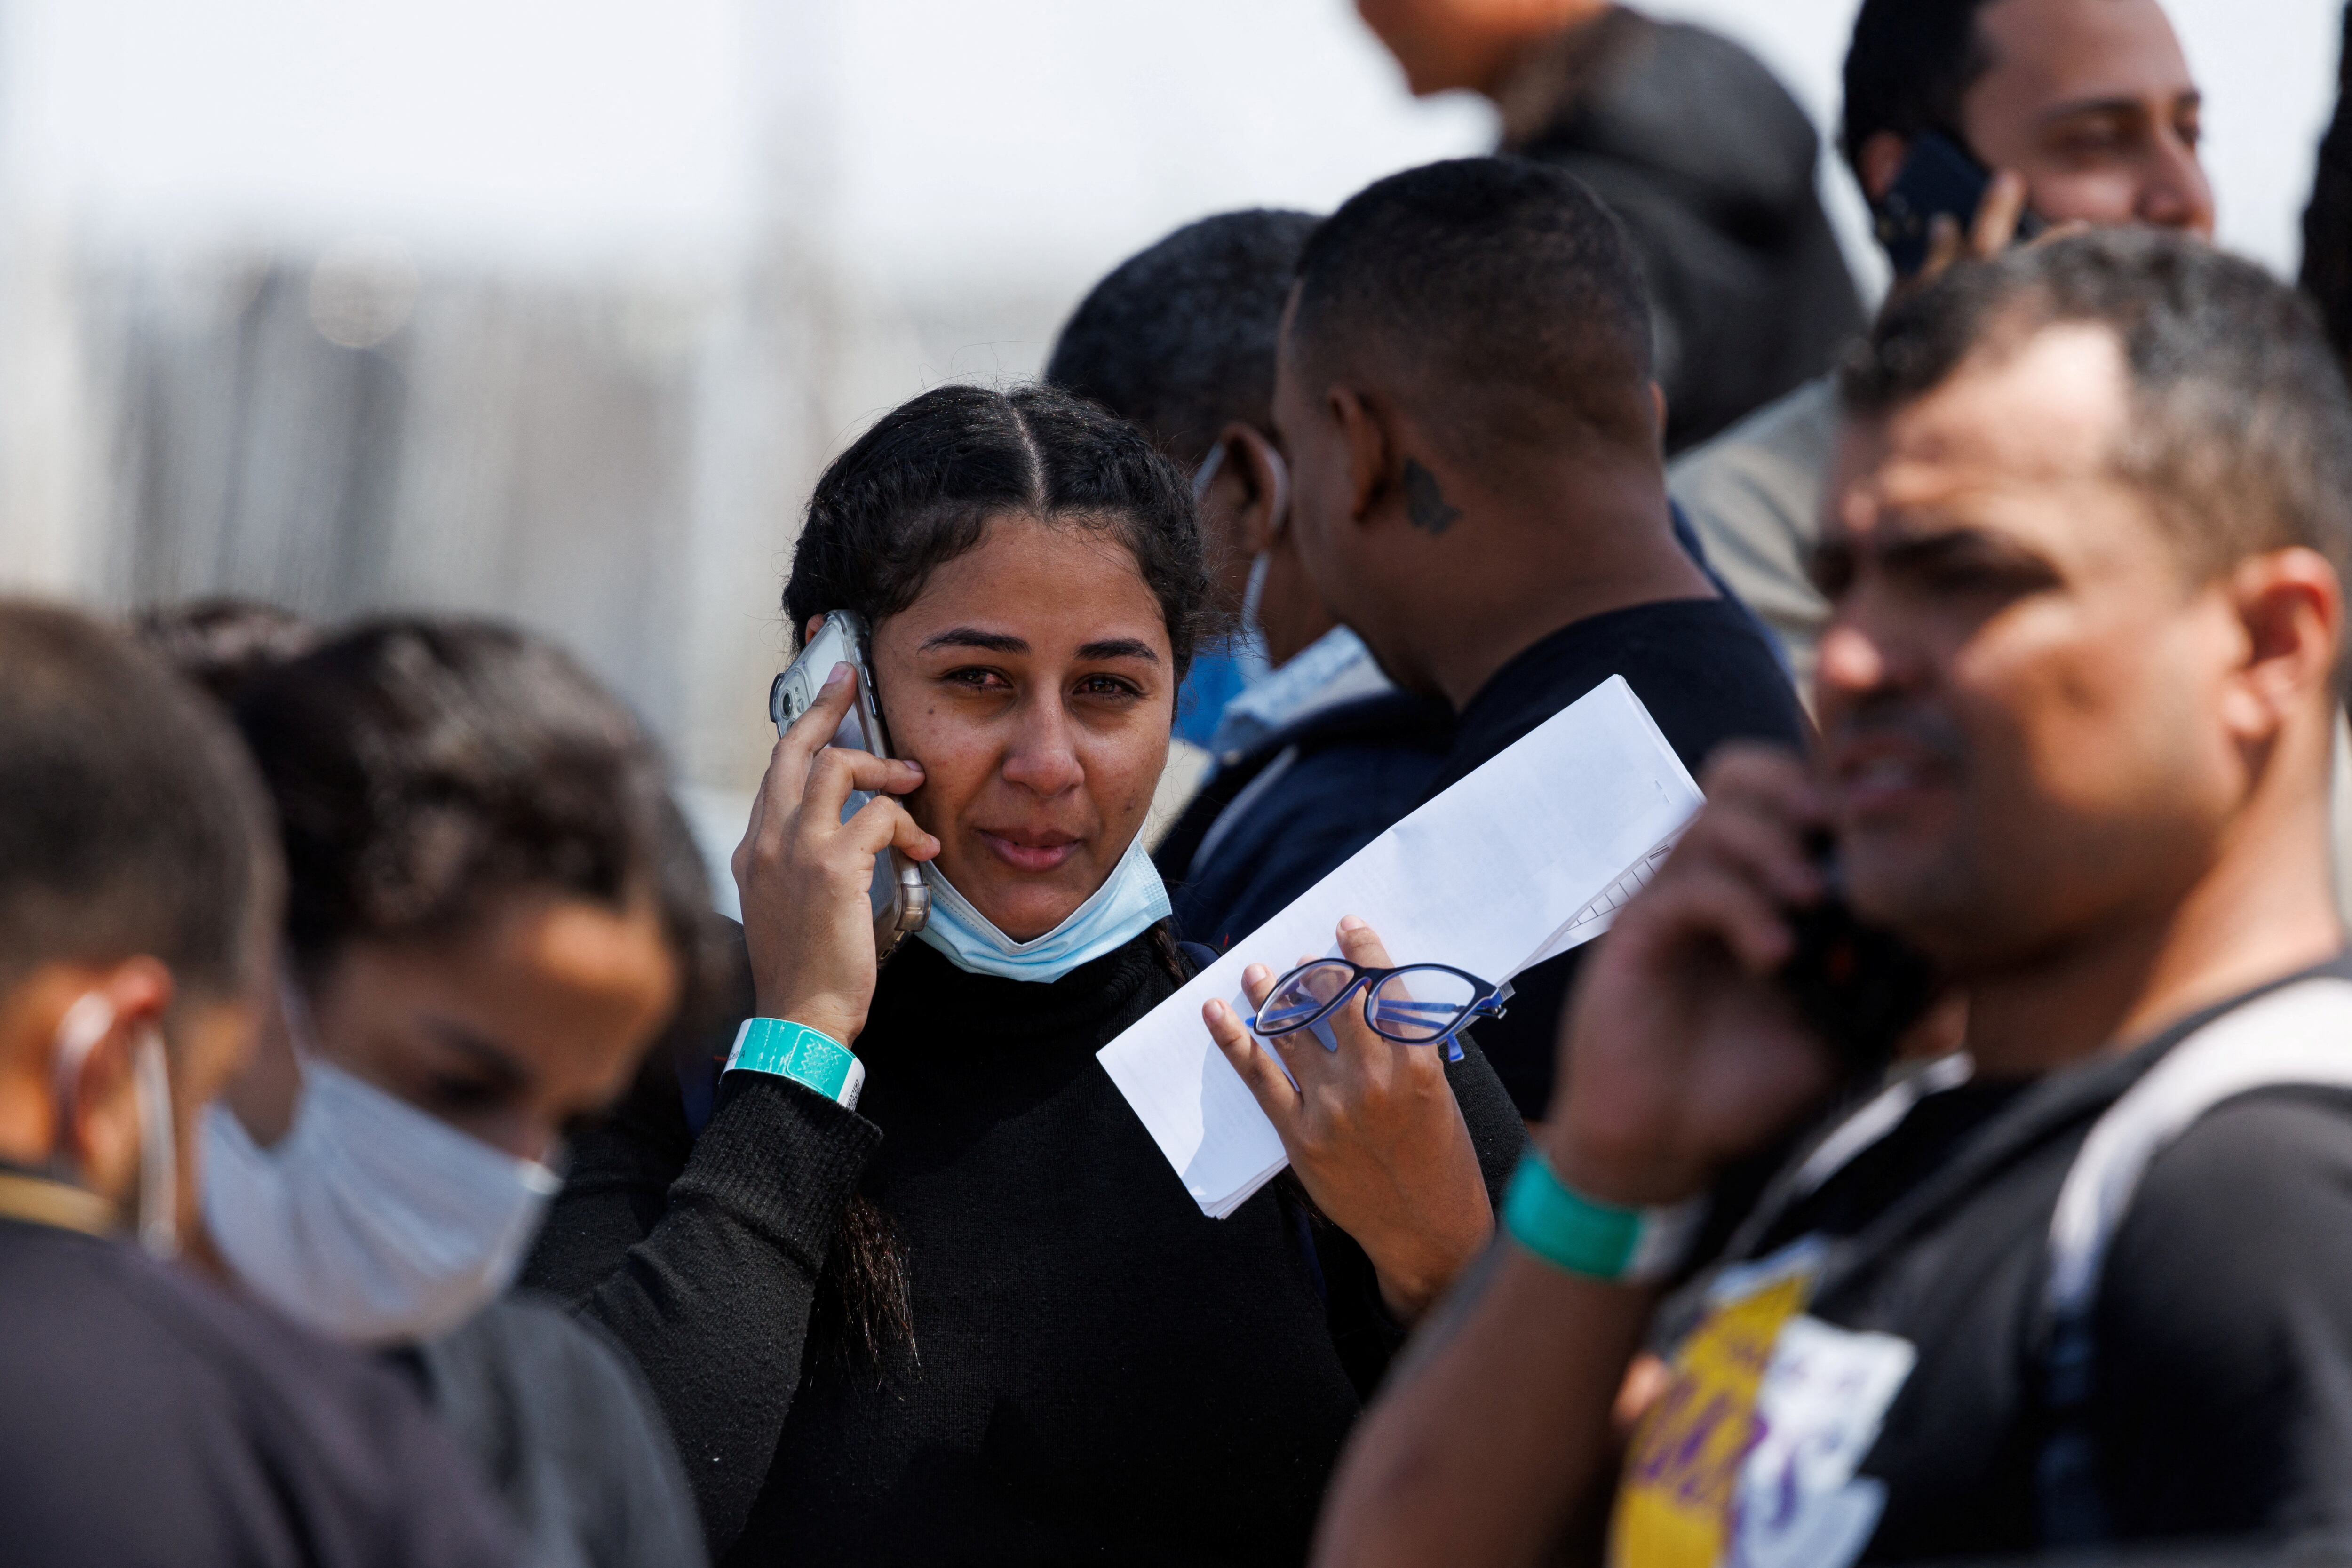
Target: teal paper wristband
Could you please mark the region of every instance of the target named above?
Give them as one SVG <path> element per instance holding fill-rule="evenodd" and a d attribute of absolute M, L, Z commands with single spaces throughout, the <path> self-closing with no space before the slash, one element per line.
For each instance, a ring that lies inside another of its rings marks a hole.
<path fill-rule="evenodd" d="M 1530 1149 L 1524 1156 L 1505 1196 L 1502 1217 L 1504 1229 L 1517 1245 L 1554 1268 L 1605 1283 L 1653 1283 L 1672 1274 L 1682 1261 L 1704 1213 L 1704 1198 L 1666 1208 L 1632 1208 L 1604 1204 L 1581 1195 L 1561 1183 L 1540 1154 Z"/>
<path fill-rule="evenodd" d="M 724 1070 L 751 1070 L 784 1077 L 848 1108 L 855 1108 L 866 1075 L 863 1064 L 843 1045 L 819 1031 L 788 1020 L 757 1017 L 745 1020 L 740 1028 Z"/>

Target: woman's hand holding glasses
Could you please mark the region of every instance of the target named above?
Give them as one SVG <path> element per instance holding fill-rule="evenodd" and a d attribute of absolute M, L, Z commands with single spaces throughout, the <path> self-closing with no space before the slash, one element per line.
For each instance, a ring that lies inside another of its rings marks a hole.
<path fill-rule="evenodd" d="M 1211 1001 L 1202 1012 L 1211 1034 L 1273 1122 L 1301 1183 L 1324 1214 L 1361 1244 L 1375 1268 L 1387 1305 L 1408 1321 L 1424 1310 L 1486 1243 L 1494 1228 L 1491 1206 L 1471 1140 L 1444 1073 L 1446 1030 L 1425 1029 L 1418 1020 L 1457 998 L 1408 995 L 1415 972 L 1370 983 L 1337 964 L 1281 977 L 1264 965 L 1245 969 L 1243 986 L 1269 1037 L 1263 1044 L 1226 1002 Z M 1375 931 L 1351 916 L 1338 927 L 1340 954 L 1359 971 L 1387 971 L 1393 965 Z M 1465 987 L 1461 1011 L 1493 1011 L 1491 986 L 1473 1001 Z M 1326 1012 L 1312 1005 L 1318 994 L 1343 1004 Z M 1368 1008 L 1384 1020 L 1383 1033 L 1368 1022 Z M 1454 984 L 1433 976 L 1421 989 Z M 1278 977 L 1287 984 L 1269 1009 Z M 1337 1047 L 1328 1049 L 1319 1037 L 1326 1029 Z"/>

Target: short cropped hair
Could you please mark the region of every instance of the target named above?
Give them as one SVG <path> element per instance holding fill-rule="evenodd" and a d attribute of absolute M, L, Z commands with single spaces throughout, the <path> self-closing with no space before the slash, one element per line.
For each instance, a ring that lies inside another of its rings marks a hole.
<path fill-rule="evenodd" d="M 1922 398 L 1980 353 L 1998 353 L 2053 325 L 2085 324 L 2107 329 L 2120 344 L 2130 379 L 2131 409 L 2113 458 L 2118 473 L 2146 493 L 2191 574 L 2207 581 L 2254 554 L 2299 545 L 2321 552 L 2352 587 L 2352 395 L 2309 301 L 2255 265 L 2168 230 L 2103 229 L 1961 267 L 1891 308 L 1842 374 L 1842 396 L 1848 412 L 1872 417 Z"/>
<path fill-rule="evenodd" d="M 1636 447 L 1654 443 L 1652 321 L 1638 262 L 1618 221 L 1581 181 L 1549 164 L 1507 156 L 1444 161 L 1381 179 L 1349 199 L 1314 233 L 1300 262 L 1292 341 L 1302 367 L 1327 380 L 1366 366 L 1367 355 L 1402 373 L 1416 410 L 1462 458 L 1491 457 L 1499 444 L 1551 446 L 1592 437 Z"/>
<path fill-rule="evenodd" d="M 1044 374 L 1045 381 L 1092 400 L 1142 429 L 1162 452 L 1189 468 L 1204 458 L 1224 425 L 1234 420 L 1268 429 L 1281 316 L 1301 252 L 1318 221 L 1311 213 L 1255 208 L 1219 215 L 1185 226 L 1118 266 L 1092 289 L 1062 329 Z"/>
<path fill-rule="evenodd" d="M 1995 62 L 1979 23 L 1983 8 L 1996 0 L 1865 0 L 1856 18 L 1843 69 L 1844 105 L 1839 142 L 1843 157 L 1860 178 L 1860 152 L 1872 137 L 1885 132 L 1908 142 L 1931 130 L 1963 142 L 1960 124 L 1965 96 Z"/>
<path fill-rule="evenodd" d="M 255 772 L 218 708 L 121 634 L 72 610 L 31 602 L 0 600 L 0 994 L 48 963 L 110 963 L 146 955 L 167 965 L 183 997 L 216 1002 L 239 996 L 253 978 L 281 896 L 274 834 Z"/>

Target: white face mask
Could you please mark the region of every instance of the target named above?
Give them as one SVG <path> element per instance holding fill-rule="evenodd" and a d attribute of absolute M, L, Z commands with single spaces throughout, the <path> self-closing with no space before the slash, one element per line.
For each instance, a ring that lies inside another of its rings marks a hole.
<path fill-rule="evenodd" d="M 1273 557 L 1270 552 L 1262 552 L 1254 557 L 1245 586 L 1241 613 L 1241 626 L 1245 637 L 1254 640 L 1262 648 L 1265 643 L 1265 632 L 1259 614 Z"/>
<path fill-rule="evenodd" d="M 1015 942 L 978 910 L 928 861 L 920 871 L 931 891 L 930 916 L 917 935 L 965 971 L 1049 984 L 1083 964 L 1125 945 L 1171 912 L 1170 898 L 1139 834 L 1104 884 L 1054 930 L 1027 942 Z"/>
<path fill-rule="evenodd" d="M 205 1110 L 203 1205 L 208 1228 L 224 1256 L 246 1287 L 296 1321 L 333 1338 L 367 1344 L 425 1340 L 453 1330 L 510 1285 L 561 1178 L 546 1166 L 499 1151 L 312 1055 L 304 1059 L 301 1095 L 292 1127 L 278 1146 L 262 1150 L 224 1105 Z"/>
<path fill-rule="evenodd" d="M 154 1258 L 170 1258 L 178 1251 L 176 1144 L 167 1064 L 160 1029 L 149 1025 L 133 1047 L 133 1089 L 140 1121 L 140 1171 L 135 1223 L 140 1244 Z M 112 1028 L 118 1016 L 111 1003 L 95 992 L 84 994 L 63 1015 L 57 1028 L 54 1072 L 61 1124 L 72 1120 L 80 1070 L 90 1054 Z"/>

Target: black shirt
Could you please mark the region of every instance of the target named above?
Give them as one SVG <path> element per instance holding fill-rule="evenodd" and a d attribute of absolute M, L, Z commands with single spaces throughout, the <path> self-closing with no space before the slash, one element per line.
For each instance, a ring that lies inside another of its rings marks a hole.
<path fill-rule="evenodd" d="M 1391 690 L 1310 714 L 1219 769 L 1208 779 L 1154 851 L 1154 860 L 1170 889 L 1176 924 L 1185 938 L 1221 952 L 1272 918 L 1429 796 L 1432 780 L 1445 773 L 1453 783 L 1454 715 L 1441 698 Z M 1769 651 L 1771 635 L 1716 574 L 1680 506 L 1671 508 L 1674 538 Z"/>
<path fill-rule="evenodd" d="M 1620 6 L 1573 28 L 1521 65 L 1502 95 L 1507 128 L 1504 150 L 1559 165 L 1586 182 L 1622 222 L 1645 277 L 1654 317 L 1658 377 L 1667 395 L 1667 450 L 1679 452 L 1830 368 L 1836 353 L 1865 323 L 1859 298 L 1817 193 L 1818 136 L 1810 119 L 1761 62 L 1732 41 L 1698 26 L 1658 22 Z"/>
<path fill-rule="evenodd" d="M 2352 1531 L 2352 1095 L 2316 1088 L 2273 1086 L 2213 1108 L 2152 1161 L 2107 1253 L 2092 1320 L 2096 1350 L 2089 1425 L 2108 1522 L 2117 1540 Z M 1800 1200 L 1768 1194 L 1732 1264 L 1828 1242 L 1808 1315 L 1838 1329 L 1893 1336 L 1916 1351 L 1859 1470 L 1886 1489 L 1866 1560 L 1898 1561 L 2024 1552 L 2038 1544 L 2036 1468 L 2048 1429 L 2040 1306 L 2056 1194 L 2097 1117 L 2191 1031 L 2272 986 L 2178 1024 L 2124 1057 L 2097 1059 L 2024 1082 L 1967 1084 L 1924 1097 L 1888 1135 Z M 1702 1321 L 1710 1276 L 1680 1295 L 1661 1318 L 1670 1341 Z M 2352 978 L 2352 959 L 2308 972 Z M 1853 1560 L 1822 1554 L 1821 1568 Z"/>
<path fill-rule="evenodd" d="M 0 1556 L 13 1568 L 97 1564 L 116 1568 L 468 1567 L 521 1562 L 521 1541 L 442 1429 L 397 1375 L 149 1258 L 124 1242 L 0 1217 Z"/>
<path fill-rule="evenodd" d="M 662 1403 L 698 1492 L 714 1555 L 730 1563 L 1297 1563 L 1342 1441 L 1398 1338 L 1360 1248 L 1311 1217 L 1279 1180 L 1221 1221 L 1203 1216 L 1094 1054 L 1181 984 L 1167 944 L 1150 933 L 1047 985 L 959 971 L 928 944 L 908 943 L 886 966 L 857 1052 L 870 1071 L 855 1113 L 776 1076 L 728 1073 L 710 1124 L 690 1142 L 678 1106 L 654 1103 L 655 1078 L 606 1131 L 576 1142 L 572 1182 L 557 1204 L 525 1279 L 574 1295 L 635 1354 Z M 870 1357 L 842 1327 L 844 1228 L 891 1235 L 906 1269 L 913 1333 Z M 1524 1138 L 1507 1100 L 1475 1052 L 1448 1070 L 1492 1191 L 1499 1191 Z"/>
<path fill-rule="evenodd" d="M 1433 797 L 1614 675 L 1623 676 L 1688 770 L 1696 777 L 1716 748 L 1726 740 L 1753 739 L 1800 750 L 1805 743 L 1807 721 L 1775 652 L 1743 606 L 1726 598 L 1664 600 L 1611 611 L 1572 623 L 1520 653 L 1490 679 L 1460 713 L 1452 751 L 1423 798 Z M 1521 973 L 1506 1017 L 1479 1023 L 1473 1031 L 1524 1117 L 1544 1116 L 1552 1090 L 1559 1015 L 1584 949 L 1577 949 Z"/>

